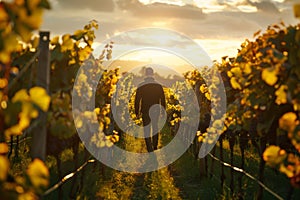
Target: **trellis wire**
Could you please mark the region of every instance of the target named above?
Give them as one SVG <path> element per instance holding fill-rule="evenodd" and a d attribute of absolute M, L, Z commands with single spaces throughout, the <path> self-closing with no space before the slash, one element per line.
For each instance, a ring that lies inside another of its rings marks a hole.
<path fill-rule="evenodd" d="M 17 82 L 22 76 L 32 65 L 39 55 L 40 51 L 38 49 L 37 51 L 30 60 L 30 61 L 26 63 L 26 64 L 21 70 L 15 78 L 10 82 L 8 86 L 8 90 L 10 90 Z"/>
<path fill-rule="evenodd" d="M 69 179 L 73 177 L 85 167 L 86 167 L 88 163 L 93 163 L 97 161 L 94 159 L 90 159 L 88 160 L 73 172 L 68 174 L 65 176 L 57 183 L 47 190 L 43 195 L 44 196 L 45 196 L 51 193 L 57 189 L 62 185 Z"/>
<path fill-rule="evenodd" d="M 244 170 L 225 162 L 216 157 L 210 153 L 208 155 L 213 159 L 217 161 L 223 165 L 223 166 L 228 167 L 232 169 L 237 172 L 239 172 L 245 175 L 249 178 L 256 182 L 267 191 L 272 195 L 278 199 L 279 200 L 284 200 L 284 198 L 283 198 L 273 191 L 268 187 L 264 184 L 249 173 Z"/>

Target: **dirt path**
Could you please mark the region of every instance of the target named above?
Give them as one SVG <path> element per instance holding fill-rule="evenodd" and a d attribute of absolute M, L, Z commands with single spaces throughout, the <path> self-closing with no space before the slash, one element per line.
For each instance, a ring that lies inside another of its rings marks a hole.
<path fill-rule="evenodd" d="M 174 179 L 167 166 L 159 170 L 153 172 L 145 173 L 129 173 L 117 171 L 113 171 L 112 175 L 109 181 L 105 183 L 98 193 L 99 195 L 99 199 L 123 200 L 134 199 L 148 199 L 152 200 L 161 199 L 167 199 L 178 200 L 182 199 L 180 191 L 175 184 Z M 146 152 L 145 143 L 143 139 L 137 139 L 126 135 L 123 138 L 123 144 L 124 148 L 128 151 L 137 152 Z M 141 167 L 141 163 L 134 163 L 130 158 L 126 158 L 126 162 L 127 162 L 136 167 Z M 161 138 L 160 136 L 160 146 L 163 146 Z"/>

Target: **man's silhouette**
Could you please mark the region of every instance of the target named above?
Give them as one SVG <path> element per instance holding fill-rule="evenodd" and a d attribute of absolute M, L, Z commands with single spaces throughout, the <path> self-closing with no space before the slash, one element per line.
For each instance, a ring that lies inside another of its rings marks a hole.
<path fill-rule="evenodd" d="M 151 151 L 157 150 L 158 142 L 158 123 L 159 117 L 161 110 L 159 109 L 151 109 L 151 115 L 152 121 L 150 118 L 150 113 L 149 113 L 151 106 L 159 104 L 165 108 L 166 107 L 165 102 L 165 97 L 164 93 L 163 88 L 160 84 L 155 81 L 153 77 L 153 68 L 146 68 L 145 73 L 146 77 L 142 83 L 138 87 L 136 92 L 135 105 L 135 113 L 138 117 L 141 113 L 144 128 L 144 132 L 146 144 L 148 152 L 153 152 Z M 151 131 L 151 126 L 152 128 L 152 134 Z M 150 126 L 146 125 L 150 124 Z"/>

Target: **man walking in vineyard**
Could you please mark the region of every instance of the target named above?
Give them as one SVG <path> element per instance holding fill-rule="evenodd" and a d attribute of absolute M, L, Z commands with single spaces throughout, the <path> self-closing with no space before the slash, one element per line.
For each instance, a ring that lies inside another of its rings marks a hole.
<path fill-rule="evenodd" d="M 138 88 L 136 92 L 135 103 L 135 112 L 136 116 L 142 116 L 142 119 L 144 128 L 144 132 L 145 140 L 148 152 L 151 152 L 158 149 L 158 122 L 161 111 L 162 111 L 159 106 L 153 106 L 157 104 L 165 108 L 166 106 L 164 93 L 163 88 L 153 77 L 154 73 L 152 68 L 149 67 L 145 69 L 145 73 L 146 77 L 143 82 L 139 84 Z M 152 132 L 150 131 L 152 127 Z"/>

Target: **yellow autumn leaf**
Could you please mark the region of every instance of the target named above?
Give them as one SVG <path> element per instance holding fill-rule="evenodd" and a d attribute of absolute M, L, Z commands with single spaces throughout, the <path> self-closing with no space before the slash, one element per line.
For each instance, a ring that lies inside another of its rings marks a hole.
<path fill-rule="evenodd" d="M 118 77 L 114 75 L 113 74 L 113 78 L 111 80 L 111 84 L 114 85 L 118 82 Z"/>
<path fill-rule="evenodd" d="M 205 95 L 205 96 L 208 100 L 212 100 L 211 99 L 210 93 L 206 92 Z"/>
<path fill-rule="evenodd" d="M 9 52 L 1 52 L 0 57 L 0 62 L 5 63 L 9 63 L 11 56 Z"/>
<path fill-rule="evenodd" d="M 0 142 L 0 154 L 6 154 L 7 153 L 9 149 L 8 150 L 8 145 L 7 144 L 2 142 L 1 144 Z"/>
<path fill-rule="evenodd" d="M 73 59 L 69 60 L 68 65 L 72 65 L 77 63 L 76 62 L 75 58 L 71 58 Z"/>
<path fill-rule="evenodd" d="M 19 122 L 19 126 L 21 130 L 23 130 L 27 128 L 30 124 L 31 119 L 27 116 L 25 116 L 25 115 L 21 117 Z"/>
<path fill-rule="evenodd" d="M 5 37 L 4 46 L 4 51 L 8 52 L 9 53 L 10 53 L 16 50 L 18 44 L 17 35 L 13 33 L 12 32 L 9 36 Z"/>
<path fill-rule="evenodd" d="M 19 115 L 19 124 L 18 122 L 19 127 L 22 131 L 28 127 L 29 127 L 31 119 L 34 118 L 36 118 L 38 115 L 38 111 L 34 108 L 32 104 L 27 102 L 23 102 L 22 106 L 22 110 Z"/>
<path fill-rule="evenodd" d="M 290 132 L 294 131 L 295 128 L 297 124 L 297 116 L 296 114 L 292 112 L 287 112 L 289 113 L 285 113 L 279 120 L 279 127 L 284 130 L 288 132 Z"/>
<path fill-rule="evenodd" d="M 110 118 L 108 117 L 104 117 L 105 122 L 106 124 L 110 124 L 111 122 Z"/>
<path fill-rule="evenodd" d="M 22 43 L 18 43 L 15 50 L 17 52 L 22 52 L 23 50 L 23 44 Z M 17 74 L 19 71 L 20 70 L 16 67 L 12 67 L 11 70 L 12 73 Z"/>
<path fill-rule="evenodd" d="M 281 164 L 279 168 L 279 171 L 285 174 L 286 174 L 286 176 L 290 178 L 294 176 L 294 174 L 293 170 L 289 169 L 288 168 L 283 165 L 285 164 Z"/>
<path fill-rule="evenodd" d="M 224 124 L 223 124 L 222 120 L 218 119 L 213 121 L 213 125 L 212 125 L 215 129 L 222 130 L 223 130 L 223 128 Z"/>
<path fill-rule="evenodd" d="M 62 36 L 62 38 L 63 42 L 64 42 L 70 39 L 71 35 L 70 34 L 66 34 Z"/>
<path fill-rule="evenodd" d="M 203 141 L 204 143 L 204 139 L 205 139 L 201 134 L 199 137 L 198 135 L 198 142 L 202 143 Z"/>
<path fill-rule="evenodd" d="M 34 49 L 38 48 L 39 42 L 39 38 L 38 37 L 34 37 L 32 40 L 32 48 L 36 48 Z"/>
<path fill-rule="evenodd" d="M 286 151 L 277 146 L 273 145 L 267 147 L 263 154 L 263 159 L 265 160 L 268 165 L 272 166 L 276 166 L 281 163 L 283 162 L 283 161 L 287 156 L 287 155 Z"/>
<path fill-rule="evenodd" d="M 106 146 L 106 141 L 102 139 L 100 140 L 98 140 L 97 144 L 98 145 L 96 146 L 101 148 Z"/>
<path fill-rule="evenodd" d="M 233 68 L 229 71 L 233 72 L 231 73 L 235 75 L 235 77 L 241 77 L 242 75 L 241 69 L 239 67 L 235 67 Z"/>
<path fill-rule="evenodd" d="M 83 83 L 87 81 L 87 76 L 85 74 L 81 73 L 80 73 L 77 79 L 78 79 L 78 82 Z"/>
<path fill-rule="evenodd" d="M 6 138 L 10 138 L 11 135 L 21 135 L 23 130 L 21 126 L 19 125 L 21 124 L 17 124 L 5 130 L 4 133 L 6 137 Z"/>
<path fill-rule="evenodd" d="M 17 6 L 21 6 L 24 5 L 25 1 L 26 0 L 15 0 L 14 2 Z"/>
<path fill-rule="evenodd" d="M 1 5 L 0 8 L 0 18 L 4 20 L 7 20 L 8 19 L 8 15 L 3 5 Z"/>
<path fill-rule="evenodd" d="M 37 188 L 45 188 L 48 186 L 49 182 L 48 177 L 49 179 L 49 173 L 48 169 L 44 163 L 44 162 L 39 159 L 34 159 L 33 162 L 30 163 L 27 170 L 27 174 L 33 186 Z"/>
<path fill-rule="evenodd" d="M 78 30 L 76 31 L 75 31 L 73 35 L 78 39 L 80 39 L 86 32 L 86 30 Z"/>
<path fill-rule="evenodd" d="M 90 54 L 92 50 L 91 50 L 88 46 L 84 48 L 79 50 L 78 52 L 79 60 L 82 61 L 86 60 Z"/>
<path fill-rule="evenodd" d="M 27 95 L 27 91 L 24 89 L 22 89 L 17 92 L 16 93 L 12 99 L 12 102 L 16 102 L 20 101 L 20 102 L 24 101 L 28 101 L 30 99 L 28 93 Z"/>
<path fill-rule="evenodd" d="M 114 145 L 112 141 L 111 140 L 110 136 L 106 136 L 105 145 L 106 146 L 108 147 L 112 147 Z"/>
<path fill-rule="evenodd" d="M 84 111 L 83 113 L 84 117 L 88 119 L 95 118 L 96 118 L 96 117 L 95 113 L 94 113 L 90 111 Z"/>
<path fill-rule="evenodd" d="M 7 138 L 8 137 L 12 135 L 18 135 L 22 134 L 23 130 L 29 127 L 32 118 L 37 118 L 38 114 L 38 110 L 33 106 L 32 102 L 30 102 L 30 98 L 25 90 L 21 90 L 17 92 L 13 99 L 13 102 L 20 101 L 22 104 L 21 111 L 18 116 L 19 117 L 19 121 L 18 124 L 14 125 L 11 127 L 5 130 L 5 134 Z"/>
<path fill-rule="evenodd" d="M 77 119 L 76 117 L 74 121 L 75 125 L 75 126 L 77 129 L 82 128 L 83 124 L 83 122 L 81 118 L 77 117 Z"/>
<path fill-rule="evenodd" d="M 285 85 L 281 85 L 276 91 L 275 93 L 276 97 L 276 101 L 275 99 L 276 104 L 278 104 L 278 105 L 287 103 L 287 95 L 286 90 L 289 88 Z"/>
<path fill-rule="evenodd" d="M 272 86 L 276 83 L 278 79 L 276 70 L 271 68 L 265 68 L 267 69 L 263 69 L 261 76 L 263 81 L 264 80 L 268 85 Z"/>
<path fill-rule="evenodd" d="M 98 107 L 94 109 L 94 112 L 97 114 L 95 115 L 99 115 L 101 110 L 100 111 L 100 107 L 99 109 Z"/>
<path fill-rule="evenodd" d="M 22 110 L 20 114 L 20 117 L 26 116 L 28 118 L 37 118 L 38 114 L 38 110 L 34 108 L 33 104 L 30 102 L 23 102 L 22 105 Z"/>
<path fill-rule="evenodd" d="M 119 135 L 113 135 L 111 139 L 112 142 L 115 143 L 119 141 Z"/>
<path fill-rule="evenodd" d="M 41 1 L 42 0 L 32 0 L 28 1 L 28 8 L 31 10 L 33 10 L 37 8 Z"/>
<path fill-rule="evenodd" d="M 230 80 L 230 82 L 232 86 L 234 89 L 239 89 L 240 90 L 243 88 L 241 86 L 237 81 L 235 77 L 232 77 Z"/>
<path fill-rule="evenodd" d="M 9 169 L 9 162 L 6 156 L 1 156 L 0 154 L 0 182 L 3 181 L 5 181 L 6 180 Z"/>
<path fill-rule="evenodd" d="M 252 72 L 251 66 L 252 65 L 248 63 L 244 65 L 244 73 L 248 75 L 249 74 Z"/>
<path fill-rule="evenodd" d="M 4 6 L 0 6 L 0 20 L 1 18 L 0 23 L 0 29 L 3 29 L 7 26 L 8 22 L 8 15 L 4 8 Z"/>
<path fill-rule="evenodd" d="M 228 71 L 227 72 L 227 75 L 230 79 L 233 75 L 232 72 Z"/>
<path fill-rule="evenodd" d="M 138 117 L 138 115 L 137 117 L 135 113 L 131 113 L 130 115 L 131 119 L 132 119 L 136 120 Z"/>
<path fill-rule="evenodd" d="M 0 78 L 0 87 L 1 89 L 5 88 L 8 84 L 8 82 L 6 78 Z"/>
<path fill-rule="evenodd" d="M 30 89 L 29 92 L 31 100 L 31 101 L 41 108 L 42 111 L 46 112 L 48 110 L 51 99 L 49 95 L 47 93 L 45 89 L 40 87 L 34 87 Z"/>
<path fill-rule="evenodd" d="M 295 111 L 300 111 L 300 102 L 299 102 L 295 100 L 293 100 L 292 103 L 293 103 L 293 107 Z"/>
<path fill-rule="evenodd" d="M 63 35 L 62 39 L 63 43 L 62 42 L 61 48 L 62 52 L 64 52 L 68 50 L 72 50 L 74 45 L 73 41 L 71 40 L 73 39 L 71 39 L 69 34 L 65 34 L 67 35 Z"/>
<path fill-rule="evenodd" d="M 18 22 L 17 21 L 16 25 L 15 25 L 18 32 L 22 38 L 24 42 L 29 42 L 32 36 L 32 32 L 31 31 L 26 24 Z"/>
<path fill-rule="evenodd" d="M 90 23 L 90 25 L 96 29 L 98 29 L 98 22 L 96 20 L 92 20 Z"/>
<path fill-rule="evenodd" d="M 50 44 L 52 45 L 56 45 L 59 41 L 59 36 L 54 36 L 56 37 L 52 38 Z"/>
<path fill-rule="evenodd" d="M 201 94 L 202 93 L 206 93 L 207 92 L 207 88 L 205 84 L 202 84 L 200 87 Z"/>
<path fill-rule="evenodd" d="M 18 196 L 18 200 L 34 200 L 39 199 L 32 191 L 28 191 L 24 193 L 22 193 Z"/>
<path fill-rule="evenodd" d="M 33 30 L 38 29 L 40 26 L 42 22 L 42 19 L 43 11 L 41 8 L 37 8 L 33 10 L 32 10 L 30 14 L 27 13 L 29 12 L 25 9 L 27 8 L 22 8 L 18 10 L 19 21 L 20 20 L 18 24 L 22 24 L 26 26 L 26 28 Z M 35 1 L 37 0 L 32 0 Z"/>
<path fill-rule="evenodd" d="M 20 7 L 16 10 L 17 12 L 19 22 L 24 22 L 26 19 L 28 15 L 28 13 L 26 7 Z"/>

